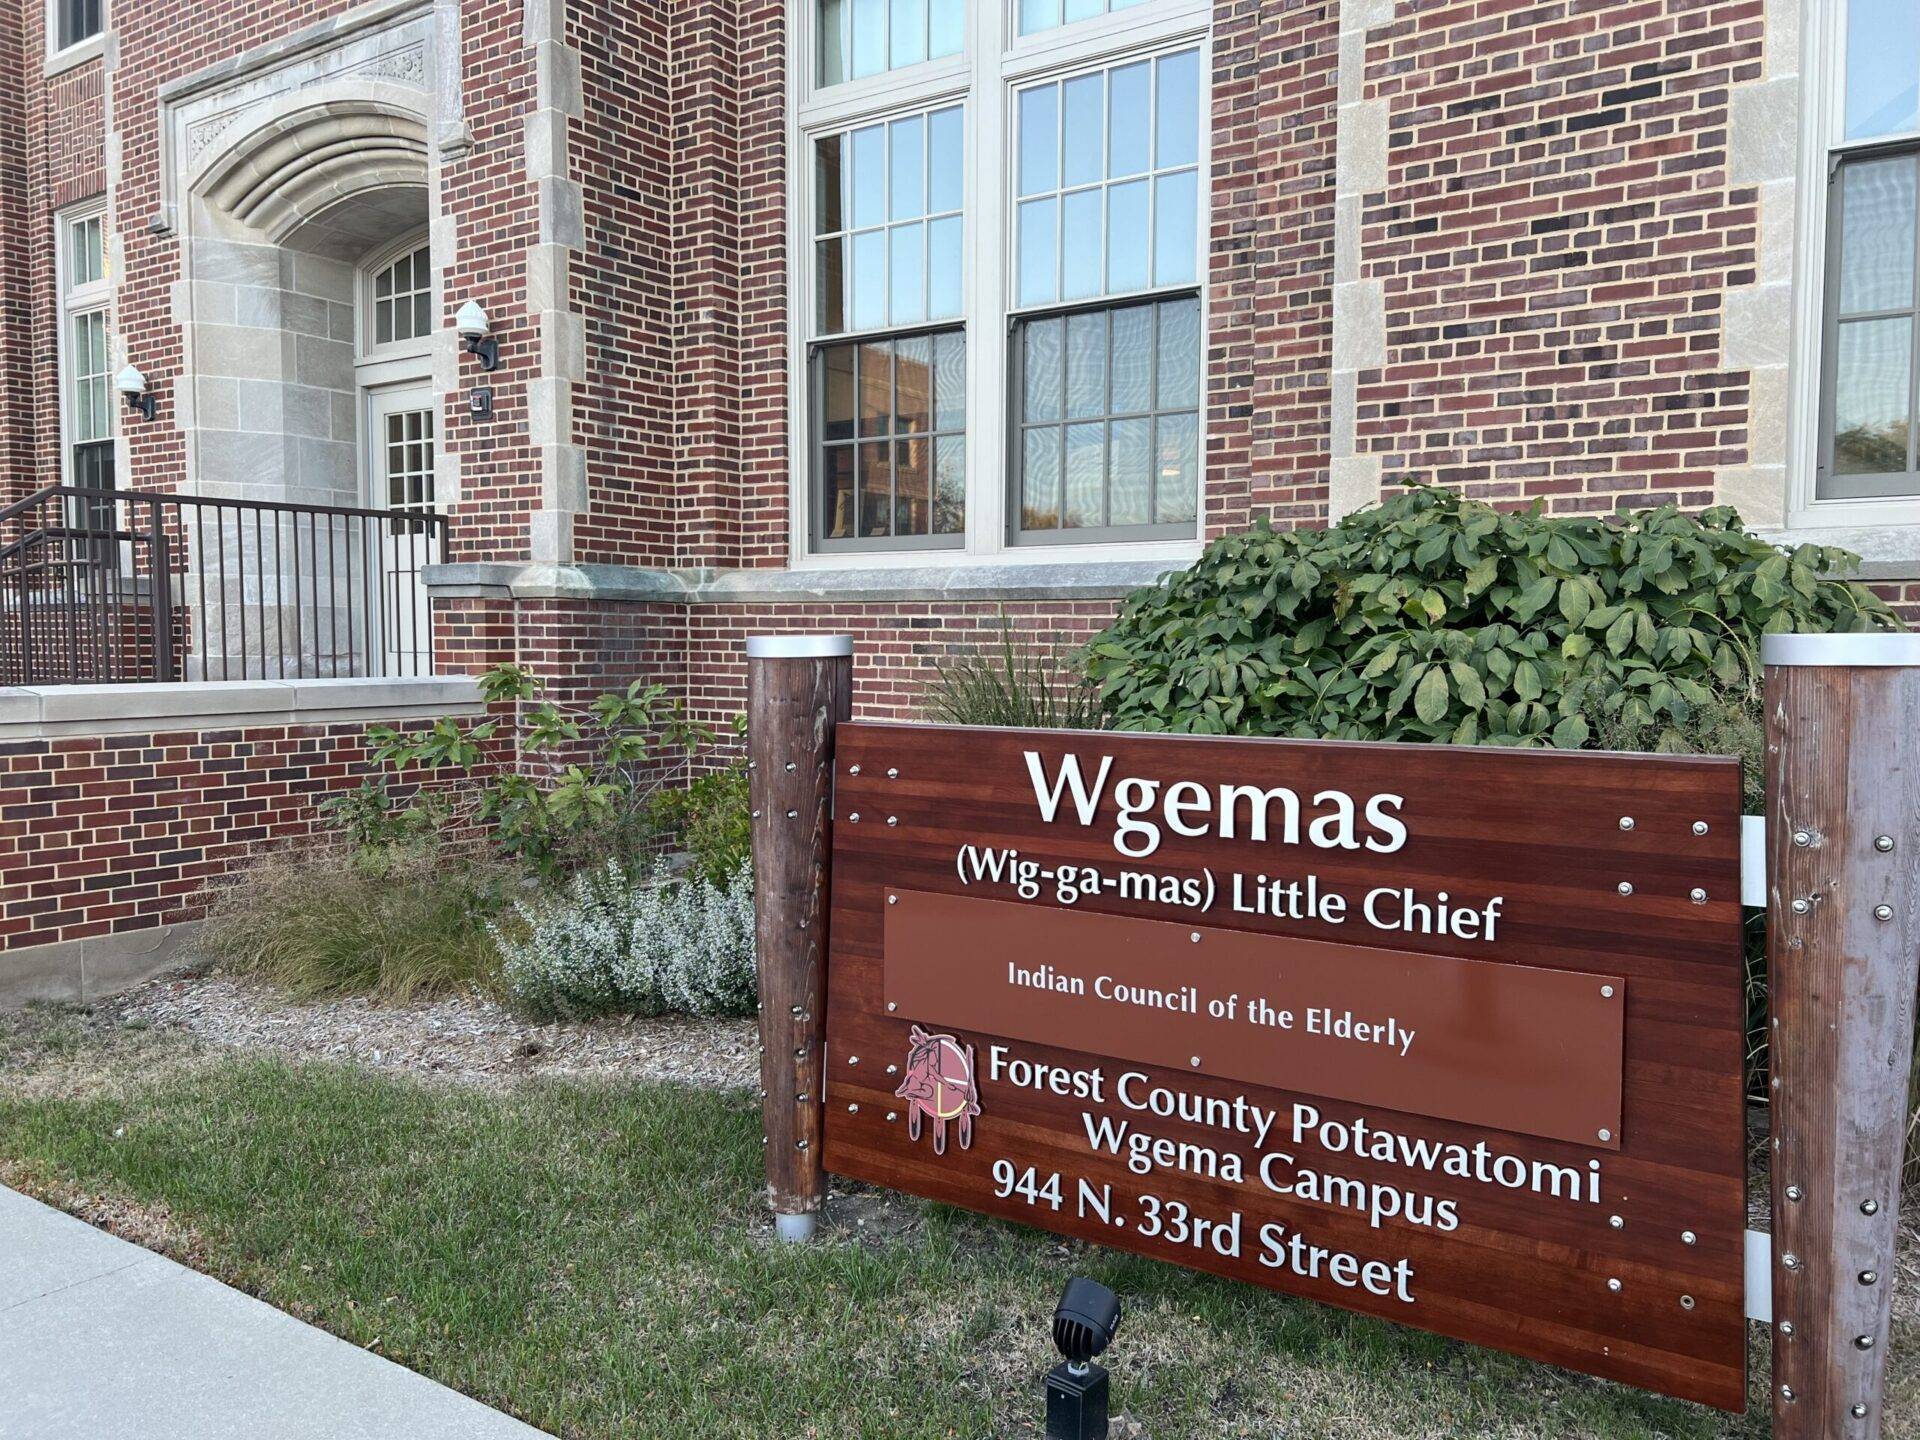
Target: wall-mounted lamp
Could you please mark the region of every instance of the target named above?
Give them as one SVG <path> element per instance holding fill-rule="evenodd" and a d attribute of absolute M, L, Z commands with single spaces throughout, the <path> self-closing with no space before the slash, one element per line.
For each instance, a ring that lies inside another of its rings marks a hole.
<path fill-rule="evenodd" d="M 116 388 L 126 399 L 130 411 L 138 413 L 151 422 L 156 416 L 157 398 L 149 389 L 144 375 L 135 366 L 128 364 L 116 377 Z"/>
<path fill-rule="evenodd" d="M 489 321 L 485 311 L 477 302 L 469 300 L 456 312 L 455 325 L 465 351 L 478 357 L 483 370 L 490 372 L 498 368 L 499 358 L 498 341 L 491 336 Z"/>

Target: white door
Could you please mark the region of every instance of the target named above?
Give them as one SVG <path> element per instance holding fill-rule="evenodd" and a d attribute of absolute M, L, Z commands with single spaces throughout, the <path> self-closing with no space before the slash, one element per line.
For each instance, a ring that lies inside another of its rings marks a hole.
<path fill-rule="evenodd" d="M 386 675 L 428 675 L 433 669 L 427 593 L 421 579 L 423 567 L 437 560 L 435 534 L 413 517 L 435 514 L 434 469 L 437 412 L 430 389 L 407 387 L 369 393 L 369 508 L 391 511 L 393 518 L 381 527 L 381 621 Z"/>

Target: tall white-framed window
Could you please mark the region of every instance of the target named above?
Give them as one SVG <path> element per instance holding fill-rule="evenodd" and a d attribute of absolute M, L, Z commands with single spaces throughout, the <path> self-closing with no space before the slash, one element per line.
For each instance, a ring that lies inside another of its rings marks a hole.
<path fill-rule="evenodd" d="M 1802 287 L 1819 301 L 1808 313 L 1801 352 L 1805 373 L 1799 453 L 1807 481 L 1799 487 L 1792 519 L 1802 525 L 1920 522 L 1920 8 L 1910 0 L 1845 0 L 1827 7 L 1811 38 L 1807 108 L 1812 156 L 1821 169 L 1816 208 L 1803 232 Z"/>
<path fill-rule="evenodd" d="M 107 221 L 103 202 L 92 202 L 56 216 L 56 263 L 60 300 L 59 352 L 63 482 L 79 488 L 105 491 L 115 488 L 114 409 L 110 339 L 111 282 L 108 268 Z"/>
<path fill-rule="evenodd" d="M 897 55 L 848 18 L 864 0 L 797 0 L 793 13 L 795 128 L 790 183 L 792 393 L 794 564 L 923 562 L 929 549 L 966 561 L 1006 555 L 1179 558 L 1196 550 L 1202 485 L 1210 5 L 1198 0 L 1059 5 L 1044 25 L 1032 0 L 967 0 L 957 53 L 943 54 L 917 37 L 955 33 L 946 0 L 890 0 L 869 10 L 916 37 Z M 862 63 L 847 46 L 870 45 Z"/>

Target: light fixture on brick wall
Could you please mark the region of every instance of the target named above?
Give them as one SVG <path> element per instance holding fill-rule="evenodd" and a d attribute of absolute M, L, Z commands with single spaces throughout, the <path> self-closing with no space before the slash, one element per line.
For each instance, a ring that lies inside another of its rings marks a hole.
<path fill-rule="evenodd" d="M 460 307 L 455 316 L 455 325 L 465 351 L 478 357 L 484 371 L 492 372 L 497 368 L 499 361 L 498 341 L 490 335 L 490 323 L 485 311 L 477 302 L 469 300 Z"/>
<path fill-rule="evenodd" d="M 148 388 L 146 379 L 139 369 L 129 363 L 116 377 L 116 388 L 126 399 L 130 411 L 138 413 L 151 422 L 156 416 L 157 398 Z"/>

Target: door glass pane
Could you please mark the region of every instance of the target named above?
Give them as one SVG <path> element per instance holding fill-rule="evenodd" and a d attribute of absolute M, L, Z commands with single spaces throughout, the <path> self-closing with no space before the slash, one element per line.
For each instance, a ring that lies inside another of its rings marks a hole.
<path fill-rule="evenodd" d="M 1920 128 L 1920 7 L 1911 0 L 1849 0 L 1844 137 L 1855 140 L 1903 134 Z"/>
<path fill-rule="evenodd" d="M 1837 475 L 1902 473 L 1908 469 L 1911 395 L 1912 323 L 1908 318 L 1845 322 L 1838 326 L 1833 469 Z"/>

